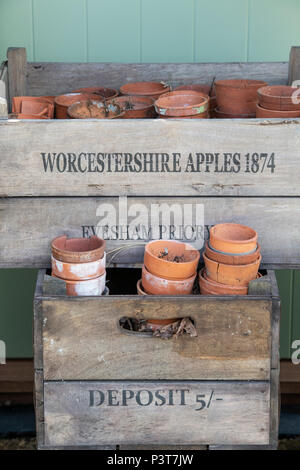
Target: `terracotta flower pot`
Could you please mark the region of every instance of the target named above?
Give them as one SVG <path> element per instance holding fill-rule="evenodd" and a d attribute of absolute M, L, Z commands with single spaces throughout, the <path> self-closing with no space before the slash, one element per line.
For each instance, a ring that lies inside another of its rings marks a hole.
<path fill-rule="evenodd" d="M 196 114 L 198 115 L 182 116 L 168 116 L 158 115 L 158 118 L 161 119 L 199 119 L 208 119 L 210 116 L 208 111 L 204 112 L 206 113 Z"/>
<path fill-rule="evenodd" d="M 54 107 L 53 100 L 48 97 L 41 97 L 21 96 L 13 97 L 12 102 L 12 112 L 17 114 L 30 115 L 36 115 L 41 116 L 41 118 L 53 119 L 54 115 Z"/>
<path fill-rule="evenodd" d="M 72 119 L 112 119 L 119 118 L 123 116 L 124 112 L 119 106 L 114 104 L 110 104 L 106 102 L 102 102 L 91 100 L 86 100 L 73 103 L 67 110 L 68 116 Z"/>
<path fill-rule="evenodd" d="M 226 253 L 214 250 L 210 247 L 209 242 L 206 242 L 205 255 L 210 259 L 214 261 L 226 264 L 237 265 L 241 265 L 251 263 L 255 261 L 259 257 L 260 253 L 260 246 L 261 245 L 257 244 L 257 249 L 253 253 L 247 254 L 238 254 L 234 255 L 230 253 Z"/>
<path fill-rule="evenodd" d="M 209 96 L 209 116 L 207 116 L 211 118 L 215 117 L 215 115 L 214 111 L 217 105 L 215 89 L 215 86 L 211 90 L 211 86 L 206 84 L 192 84 L 190 85 L 183 85 L 178 87 L 174 89 L 174 91 L 183 90 L 190 90 L 203 93 Z"/>
<path fill-rule="evenodd" d="M 154 99 L 150 97 L 131 96 L 121 96 L 108 101 L 105 103 L 116 105 L 123 109 L 122 119 L 131 119 L 152 118 L 156 117 L 156 114 L 154 106 Z"/>
<path fill-rule="evenodd" d="M 267 84 L 265 82 L 257 80 L 237 79 L 232 79 L 230 80 L 220 80 L 215 82 L 216 94 L 218 107 L 221 112 L 233 114 L 256 114 L 256 104 L 258 100 L 257 94 L 257 90 Z"/>
<path fill-rule="evenodd" d="M 300 93 L 296 96 L 298 103 L 293 103 L 293 95 L 299 88 L 295 87 L 280 85 L 270 86 L 263 87 L 258 90 L 258 101 L 261 107 L 268 109 L 271 109 L 279 111 L 293 111 L 300 110 Z"/>
<path fill-rule="evenodd" d="M 205 276 L 205 267 L 199 272 L 199 283 L 200 291 L 201 295 L 248 295 L 248 286 L 232 286 L 223 284 L 213 281 L 209 279 Z"/>
<path fill-rule="evenodd" d="M 137 291 L 138 295 L 149 295 L 144 289 L 142 283 L 142 279 L 139 279 L 137 283 Z"/>
<path fill-rule="evenodd" d="M 208 107 L 208 103 L 209 99 L 207 95 L 203 96 L 203 95 L 196 92 L 186 92 L 186 94 L 182 94 L 179 90 L 179 92 L 169 93 L 161 97 L 155 101 L 155 107 L 156 111 L 159 115 L 166 116 L 176 116 L 176 117 L 197 115 L 207 113 Z"/>
<path fill-rule="evenodd" d="M 163 94 L 170 91 L 170 86 L 162 82 L 137 82 L 133 83 L 128 83 L 124 85 L 119 89 L 122 95 L 146 96 L 156 99 Z"/>
<path fill-rule="evenodd" d="M 226 113 L 221 111 L 216 107 L 214 110 L 215 118 L 220 119 L 252 119 L 256 117 L 256 115 L 255 113 L 247 114 L 236 114 Z"/>
<path fill-rule="evenodd" d="M 34 114 L 26 114 L 20 113 L 18 114 L 10 114 L 9 119 L 28 119 L 35 120 L 48 119 L 48 117 L 46 116 L 42 116 Z"/>
<path fill-rule="evenodd" d="M 106 277 L 106 271 L 101 276 L 92 279 L 86 280 L 64 280 L 66 284 L 66 291 L 67 295 L 72 296 L 95 296 L 102 295 L 105 289 Z M 58 276 L 53 276 L 56 277 Z"/>
<path fill-rule="evenodd" d="M 83 93 L 94 94 L 102 96 L 105 99 L 111 99 L 117 97 L 119 94 L 118 90 L 110 88 L 102 87 L 87 87 L 85 88 L 81 88 L 73 91 L 73 93 Z"/>
<path fill-rule="evenodd" d="M 147 327 L 153 331 L 155 331 L 159 329 L 172 324 L 173 323 L 177 322 L 179 319 L 175 318 L 171 319 L 151 319 L 147 320 L 146 325 L 147 323 Z"/>
<path fill-rule="evenodd" d="M 172 280 L 166 279 L 156 276 L 148 271 L 144 265 L 142 271 L 142 284 L 144 288 L 149 294 L 154 295 L 191 295 L 196 274 L 191 277 L 187 279 L 179 280 Z"/>
<path fill-rule="evenodd" d="M 102 239 L 96 236 L 93 236 L 89 238 L 68 238 L 65 234 L 52 240 L 51 245 L 52 254 L 55 259 L 67 263 L 86 263 L 95 261 L 100 259 L 104 256 L 105 246 L 105 240 Z"/>
<path fill-rule="evenodd" d="M 65 280 L 83 280 L 92 279 L 101 276 L 105 272 L 106 260 L 105 252 L 104 255 L 101 259 L 94 261 L 86 263 L 67 263 L 57 260 L 52 256 L 51 259 L 52 269 L 52 273 L 57 277 L 61 278 Z"/>
<path fill-rule="evenodd" d="M 237 286 L 248 286 L 250 281 L 256 278 L 260 264 L 261 260 L 261 254 L 258 259 L 252 263 L 247 264 L 243 265 L 230 265 L 217 262 L 211 260 L 204 254 L 203 256 L 205 264 L 206 269 L 207 277 L 213 281 L 228 285 Z"/>
<path fill-rule="evenodd" d="M 270 109 L 266 109 L 257 104 L 256 113 L 256 117 L 259 118 L 300 118 L 300 110 L 290 111 L 276 110 Z"/>
<path fill-rule="evenodd" d="M 157 276 L 166 279 L 181 280 L 190 278 L 195 275 L 200 257 L 200 253 L 187 243 L 170 240 L 156 240 L 145 244 L 144 263 L 148 271 Z"/>
<path fill-rule="evenodd" d="M 241 254 L 249 254 L 254 252 L 257 248 L 257 232 L 253 229 L 244 225 L 232 223 L 224 223 L 213 226 L 210 230 L 210 236 L 209 243 L 211 248 L 224 253 Z"/>
<path fill-rule="evenodd" d="M 57 119 L 67 119 L 69 118 L 67 110 L 74 103 L 81 101 L 91 100 L 96 101 L 102 102 L 105 100 L 102 96 L 94 94 L 74 93 L 70 93 L 68 94 L 60 95 L 55 98 L 55 115 Z"/>

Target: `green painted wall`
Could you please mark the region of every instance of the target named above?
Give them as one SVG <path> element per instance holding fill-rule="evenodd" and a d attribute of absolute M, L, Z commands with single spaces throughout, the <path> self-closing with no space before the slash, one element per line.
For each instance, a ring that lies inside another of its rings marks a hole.
<path fill-rule="evenodd" d="M 26 46 L 29 61 L 75 61 L 164 62 L 287 61 L 291 45 L 300 45 L 300 0 L 87 0 L 0 0 L 0 60 L 4 60 L 8 46 Z M 31 344 L 32 296 L 36 274 L 36 270 L 1 270 L 0 275 L 0 339 L 6 340 L 8 357 L 29 357 L 33 354 Z M 282 271 L 277 273 L 283 304 L 281 339 L 281 355 L 286 358 L 290 356 L 290 342 L 300 337 L 300 318 L 297 314 L 300 304 L 300 292 L 296 289 L 300 284 L 300 272 Z"/>

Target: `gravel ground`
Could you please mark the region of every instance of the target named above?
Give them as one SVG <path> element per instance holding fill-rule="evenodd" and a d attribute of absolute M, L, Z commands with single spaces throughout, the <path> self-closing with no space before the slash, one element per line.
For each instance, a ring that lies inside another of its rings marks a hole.
<path fill-rule="evenodd" d="M 22 438 L 18 438 L 2 439 L 0 437 L 0 451 L 5 450 L 36 450 L 36 438 Z M 300 450 L 300 436 L 295 438 L 287 439 L 281 439 L 279 445 L 279 450 Z"/>

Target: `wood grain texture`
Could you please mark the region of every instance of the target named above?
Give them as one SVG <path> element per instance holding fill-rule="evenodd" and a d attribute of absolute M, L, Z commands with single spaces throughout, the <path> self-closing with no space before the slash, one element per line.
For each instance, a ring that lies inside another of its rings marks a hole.
<path fill-rule="evenodd" d="M 27 79 L 28 93 L 33 96 L 59 94 L 67 93 L 80 87 L 95 86 L 95 83 L 100 85 L 118 88 L 126 82 L 139 81 L 166 81 L 174 87 L 184 84 L 195 83 L 211 83 L 214 77 L 218 79 L 235 78 L 253 78 L 266 81 L 271 84 L 286 84 L 288 76 L 288 62 L 232 63 L 147 63 L 143 64 L 121 63 L 82 63 L 28 62 L 27 67 Z"/>
<path fill-rule="evenodd" d="M 0 122 L 1 157 L 0 162 L 0 182 L 1 194 L 5 196 L 108 196 L 126 195 L 153 196 L 300 196 L 299 159 L 300 135 L 300 120 L 279 121 L 253 120 L 153 120 L 82 120 L 16 121 L 8 120 Z M 154 154 L 152 172 L 150 165 L 143 163 L 150 158 L 149 153 Z M 168 158 L 168 167 L 162 168 L 160 162 Z M 159 154 L 157 170 L 155 154 Z M 110 169 L 108 159 L 113 159 Z M 120 162 L 116 164 L 116 153 Z"/>
<path fill-rule="evenodd" d="M 36 434 L 38 446 L 43 445 L 44 443 L 44 391 L 43 370 L 35 370 L 35 383 L 34 404 L 35 408 L 36 430 Z"/>
<path fill-rule="evenodd" d="M 222 299 L 197 296 L 179 297 L 163 297 L 145 298 L 141 296 L 109 296 L 92 299 L 60 299 L 43 301 L 43 341 L 43 363 L 45 380 L 95 380 L 100 378 L 104 380 L 167 379 L 197 380 L 200 376 L 203 379 L 234 379 L 257 380 L 268 379 L 270 371 L 271 300 Z M 119 327 L 119 321 L 122 316 L 138 319 L 161 318 L 180 318 L 189 317 L 194 321 L 198 336 L 193 338 L 187 335 L 167 340 L 145 336 L 139 333 L 132 333 Z"/>
<path fill-rule="evenodd" d="M 9 112 L 11 109 L 12 98 L 15 96 L 23 96 L 27 94 L 26 80 L 27 66 L 26 52 L 26 48 L 11 47 L 7 49 L 8 69 L 9 91 Z"/>
<path fill-rule="evenodd" d="M 0 267 L 50 267 L 50 241 L 55 237 L 65 233 L 71 236 L 90 236 L 95 229 L 99 236 L 105 235 L 104 209 L 118 212 L 118 198 L 92 198 L 0 198 Z M 300 267 L 300 206 L 298 198 L 275 198 L 239 197 L 214 198 L 197 197 L 193 198 L 128 198 L 128 207 L 132 214 L 135 210 L 140 211 L 142 206 L 149 215 L 152 204 L 178 204 L 182 209 L 184 204 L 204 204 L 204 225 L 208 226 L 227 221 L 245 224 L 257 230 L 261 247 L 263 266 L 271 268 Z M 107 252 L 122 247 L 122 251 L 108 254 L 108 262 L 113 258 L 113 263 L 126 264 L 143 263 L 144 242 L 136 239 L 126 240 L 107 240 Z M 133 214 L 127 220 L 135 227 Z M 112 206 L 103 206 L 103 204 L 112 204 Z M 151 225 L 146 215 L 147 224 Z M 199 236 L 200 248 L 202 241 Z M 204 234 L 207 238 L 207 229 Z"/>
<path fill-rule="evenodd" d="M 110 445 L 114 442 L 118 445 L 164 445 L 235 444 L 267 444 L 269 440 L 269 413 L 270 391 L 268 382 L 211 382 L 207 381 L 179 382 L 96 382 L 44 382 L 45 430 L 45 444 L 54 446 L 65 445 Z M 185 405 L 180 405 L 180 394 L 174 392 L 174 406 L 167 405 L 168 399 L 161 407 L 154 404 L 163 402 L 154 398 L 155 392 L 159 391 L 169 398 L 169 390 L 181 390 L 187 388 Z M 98 401 L 91 402 L 90 389 L 94 398 L 98 395 L 95 389 L 104 393 L 105 402 L 97 407 Z M 120 396 L 123 390 L 131 390 L 134 396 L 126 401 L 127 405 L 121 406 L 124 402 Z M 195 411 L 202 406 L 196 399 L 198 394 L 206 395 L 202 398 L 207 405 L 200 411 Z M 111 393 L 116 397 L 111 402 L 116 406 L 108 405 L 108 390 L 117 390 Z M 141 405 L 136 401 L 139 392 Z M 208 405 L 212 390 L 214 391 L 210 404 Z M 150 405 L 144 405 L 149 401 Z"/>
<path fill-rule="evenodd" d="M 289 63 L 288 84 L 292 85 L 293 82 L 297 80 L 300 81 L 300 46 L 292 46 L 290 52 Z"/>

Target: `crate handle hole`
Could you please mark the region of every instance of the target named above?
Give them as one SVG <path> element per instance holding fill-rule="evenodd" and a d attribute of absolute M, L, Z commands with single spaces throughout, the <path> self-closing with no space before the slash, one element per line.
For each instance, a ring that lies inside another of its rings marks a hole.
<path fill-rule="evenodd" d="M 197 332 L 196 330 L 194 321 L 189 317 L 175 319 L 170 319 L 170 324 L 160 325 L 153 323 L 148 322 L 146 319 L 136 319 L 138 318 L 124 316 L 120 318 L 119 323 L 119 328 L 122 333 L 136 336 L 149 337 L 159 337 L 163 339 L 169 339 L 173 337 L 177 337 L 183 335 L 188 335 L 191 337 L 197 336 Z"/>

